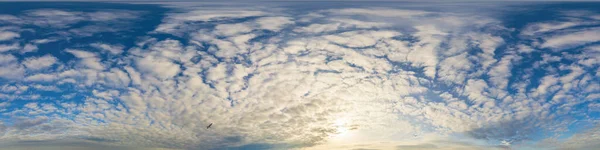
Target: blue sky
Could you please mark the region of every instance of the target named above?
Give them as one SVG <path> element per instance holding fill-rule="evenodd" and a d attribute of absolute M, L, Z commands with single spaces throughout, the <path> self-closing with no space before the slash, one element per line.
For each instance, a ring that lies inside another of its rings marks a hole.
<path fill-rule="evenodd" d="M 331 2 L 254 2 L 234 3 L 212 2 L 146 2 L 124 3 L 70 2 L 3 2 L 0 8 L 0 146 L 8 149 L 25 148 L 101 148 L 214 149 L 576 149 L 592 149 L 598 145 L 600 102 L 600 2 L 488 2 L 466 3 L 368 2 L 341 3 Z"/>

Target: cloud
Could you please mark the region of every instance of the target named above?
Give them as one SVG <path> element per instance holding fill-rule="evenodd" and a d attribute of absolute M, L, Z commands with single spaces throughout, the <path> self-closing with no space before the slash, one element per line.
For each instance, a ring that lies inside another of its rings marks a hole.
<path fill-rule="evenodd" d="M 350 9 L 332 10 L 329 12 L 336 14 L 361 15 L 370 16 L 393 17 L 408 17 L 421 16 L 426 15 L 431 13 L 431 12 L 416 10 L 391 9 L 387 8 L 348 8 Z"/>
<path fill-rule="evenodd" d="M 11 44 L 0 44 L 0 52 L 6 52 L 19 49 L 21 48 L 19 43 L 13 43 Z"/>
<path fill-rule="evenodd" d="M 392 31 L 376 31 L 372 32 L 368 31 L 364 32 L 358 31 L 352 31 L 350 32 L 346 32 L 336 35 L 328 35 L 323 37 L 326 39 L 332 42 L 343 45 L 353 48 L 362 47 L 366 47 L 375 45 L 376 43 L 377 42 L 383 38 L 389 38 L 400 35 L 402 34 Z"/>
<path fill-rule="evenodd" d="M 150 56 L 138 60 L 137 63 L 138 68 L 143 71 L 152 74 L 161 79 L 167 79 L 172 78 L 179 73 L 179 66 L 176 64 L 166 59 L 162 58 L 157 58 Z"/>
<path fill-rule="evenodd" d="M 12 40 L 12 39 L 20 37 L 20 34 L 13 32 L 4 31 L 0 31 L 0 41 Z"/>
<path fill-rule="evenodd" d="M 301 27 L 294 30 L 298 32 L 303 32 L 303 33 L 307 32 L 318 33 L 329 32 L 338 30 L 340 28 L 340 24 L 312 24 L 310 25 L 305 27 Z"/>
<path fill-rule="evenodd" d="M 403 145 L 397 146 L 397 149 L 407 150 L 428 149 L 438 149 L 440 148 L 435 145 L 431 144 L 422 144 L 418 145 Z"/>
<path fill-rule="evenodd" d="M 41 57 L 35 58 L 29 58 L 24 61 L 23 64 L 28 70 L 38 70 L 47 68 L 57 63 L 58 59 L 50 55 L 46 55 Z"/>
<path fill-rule="evenodd" d="M 85 51 L 81 50 L 71 49 L 67 49 L 66 52 L 70 53 L 76 57 L 79 58 L 80 62 L 81 65 L 91 69 L 102 70 L 106 69 L 105 68 L 105 67 L 100 61 L 100 60 L 95 53 Z"/>
<path fill-rule="evenodd" d="M 547 144 L 546 147 L 552 146 L 556 146 L 557 149 L 593 149 L 599 145 L 594 141 L 598 141 L 596 134 L 598 133 L 598 127 L 596 126 L 592 126 L 594 127 L 589 127 L 583 132 L 575 134 L 563 140 L 551 139 L 547 140 L 542 144 Z"/>
<path fill-rule="evenodd" d="M 18 18 L 23 21 L 19 24 L 31 24 L 43 27 L 63 28 L 67 28 L 74 24 L 81 22 L 87 21 L 98 22 L 102 22 L 121 21 L 136 18 L 139 14 L 139 12 L 125 11 L 115 11 L 93 12 L 85 12 L 69 11 L 54 9 L 38 9 L 34 10 L 27 10 L 22 18 Z"/>
<path fill-rule="evenodd" d="M 502 22 L 481 14 L 444 13 L 390 8 L 343 8 L 303 12 L 239 8 L 207 9 L 182 8 L 168 13 L 153 31 L 141 33 L 132 39 L 136 43 L 115 43 L 93 38 L 96 33 L 123 31 L 107 29 L 103 22 L 135 20 L 139 13 L 124 11 L 106 11 L 82 12 L 48 9 L 27 11 L 18 17 L 2 16 L 6 20 L 64 31 L 59 33 L 68 38 L 39 38 L 7 45 L 0 58 L 0 76 L 3 80 L 0 99 L 7 99 L 7 103 L 0 103 L 1 115 L 12 123 L 2 120 L 0 126 L 2 144 L 37 142 L 51 146 L 63 143 L 99 145 L 184 149 L 217 149 L 258 147 L 277 148 L 353 149 L 499 149 L 538 142 L 533 135 L 539 132 L 562 132 L 571 125 L 569 120 L 554 119 L 589 114 L 577 112 L 583 109 L 595 109 L 594 101 L 599 90 L 595 42 L 592 36 L 594 29 L 583 29 L 573 33 L 561 32 L 572 27 L 565 25 L 539 25 L 514 37 L 506 37 L 520 31 L 504 27 Z M 537 47 L 560 49 L 574 45 L 583 48 L 561 54 L 533 49 Z M 64 43 L 66 48 L 49 54 L 42 44 Z M 511 38 L 530 40 L 540 38 L 542 43 L 513 42 Z M 10 53 L 28 43 L 26 54 Z M 91 20 L 98 24 L 80 27 L 72 25 Z M 26 104 L 15 100 L 29 100 Z M 212 123 L 210 130 L 205 127 Z"/>
<path fill-rule="evenodd" d="M 510 148 L 509 147 L 498 145 L 489 145 L 483 144 L 478 141 L 471 141 L 465 140 L 465 137 L 456 137 L 453 139 L 449 139 L 452 137 L 442 137 L 430 136 L 426 138 L 409 139 L 401 141 L 375 141 L 355 143 L 346 143 L 338 145 L 331 145 L 327 146 L 321 145 L 316 146 L 307 148 L 305 149 L 331 149 L 335 150 L 348 149 L 355 149 L 359 150 L 366 149 L 368 150 L 373 149 L 386 149 L 409 150 L 435 150 L 439 149 L 446 150 L 458 150 L 465 149 L 470 150 L 491 149 L 498 150 Z"/>
<path fill-rule="evenodd" d="M 581 45 L 598 41 L 600 41 L 600 30 L 594 29 L 588 29 L 590 30 L 578 31 L 573 33 L 560 35 L 556 35 L 545 39 L 544 43 L 540 46 L 543 48 L 560 48 L 577 46 Z"/>
<path fill-rule="evenodd" d="M 256 21 L 260 26 L 260 28 L 269 30 L 277 32 L 278 31 L 286 25 L 295 23 L 288 17 L 262 17 L 256 20 Z"/>
<path fill-rule="evenodd" d="M 247 33 L 253 30 L 252 29 L 250 26 L 249 26 L 245 24 L 220 24 L 215 27 L 215 31 L 218 35 L 229 36 L 236 35 L 242 33 Z"/>
<path fill-rule="evenodd" d="M 389 30 L 369 30 L 364 21 L 337 19 L 345 27 L 332 28 L 327 31 L 350 30 L 354 31 L 326 33 L 296 30 L 296 34 L 309 36 L 292 36 L 288 39 L 283 40 L 276 36 L 267 36 L 268 40 L 255 39 L 265 35 L 256 29 L 287 32 L 280 27 L 291 24 L 291 19 L 280 16 L 261 17 L 268 13 L 256 11 L 240 11 L 210 12 L 190 11 L 169 16 L 155 30 L 184 37 L 178 33 L 187 32 L 191 23 L 208 23 L 250 17 L 258 18 L 223 24 L 216 24 L 213 30 L 200 30 L 186 36 L 191 39 L 190 43 L 169 39 L 152 41 L 130 49 L 123 58 L 124 71 L 119 68 L 113 68 L 101 59 L 105 54 L 99 52 L 71 49 L 64 50 L 77 58 L 71 74 L 66 71 L 49 74 L 37 74 L 28 76 L 26 80 L 44 82 L 71 79 L 81 82 L 80 89 L 94 89 L 84 103 L 73 109 L 84 113 L 72 114 L 77 123 L 91 124 L 92 134 L 101 131 L 106 135 L 100 137 L 109 141 L 129 141 L 123 144 L 142 144 L 152 140 L 153 146 L 175 148 L 241 146 L 257 142 L 272 144 L 295 143 L 302 145 L 321 144 L 346 129 L 358 128 L 366 130 L 397 119 L 394 115 L 381 114 L 382 118 L 374 122 L 368 112 L 386 107 L 384 102 L 388 100 L 403 104 L 390 108 L 406 116 L 427 118 L 435 121 L 425 123 L 455 132 L 470 130 L 462 123 L 475 124 L 465 119 L 469 115 L 453 109 L 444 108 L 445 103 L 424 103 L 426 99 L 411 96 L 428 92 L 426 85 L 431 83 L 436 74 L 438 59 L 438 49 L 447 33 L 432 25 L 422 25 L 414 27 L 415 33 Z M 473 100 L 486 105 L 481 109 L 491 109 L 485 90 L 487 86 L 484 80 L 476 80 L 474 86 L 466 89 Z M 425 67 L 423 73 L 427 76 L 418 76 L 415 72 L 406 70 L 394 70 L 394 62 L 411 62 L 416 67 Z M 420 38 L 415 45 L 395 38 L 407 34 Z M 370 11 L 349 9 L 341 12 L 353 14 L 382 16 Z M 401 10 L 384 10 L 391 12 L 406 12 L 406 15 L 385 17 L 404 17 L 427 14 Z M 404 52 L 406 56 L 388 61 L 385 54 L 392 54 L 397 51 Z M 203 127 L 210 122 L 214 124 L 214 129 L 227 132 L 203 132 Z M 495 43 L 485 43 L 479 44 L 489 53 L 495 49 Z M 112 46 L 93 43 L 92 47 L 111 52 Z M 111 127 L 122 130 L 103 130 L 99 126 L 107 124 Z M 180 137 L 177 142 L 172 142 L 171 137 Z M 112 90 L 94 88 L 101 85 Z M 420 132 L 416 131 L 395 131 L 401 133 Z M 117 100 L 121 103 L 111 104 L 111 100 Z M 272 20 L 283 23 L 275 26 Z M 171 28 L 174 23 L 178 28 Z"/>
<path fill-rule="evenodd" d="M 101 43 L 92 43 L 91 46 L 108 52 L 114 55 L 121 54 L 123 52 L 124 46 L 120 45 L 112 45 Z"/>
<path fill-rule="evenodd" d="M 17 79 L 22 78 L 23 74 L 24 74 L 25 70 L 18 62 L 17 58 L 12 55 L 8 54 L 9 55 L 0 55 L 0 77 L 7 79 Z"/>
<path fill-rule="evenodd" d="M 94 53 L 81 50 L 72 49 L 68 49 L 64 51 L 70 53 L 73 55 L 78 58 L 82 58 L 80 59 L 87 58 L 91 58 L 96 57 L 96 54 Z"/>
<path fill-rule="evenodd" d="M 180 71 L 180 66 L 172 60 L 180 60 L 183 51 L 180 42 L 175 40 L 164 40 L 166 41 L 161 41 L 152 45 L 150 53 L 146 53 L 145 56 L 135 59 L 135 65 L 141 72 L 147 73 L 156 77 L 163 80 L 172 78 L 177 75 Z"/>
<path fill-rule="evenodd" d="M 245 17 L 258 16 L 263 15 L 266 13 L 260 11 L 256 11 L 234 10 L 212 11 L 204 11 L 196 10 L 198 11 L 193 11 L 185 13 L 179 14 L 175 14 L 175 15 L 171 17 L 174 19 L 188 21 L 212 21 L 228 19 L 244 18 Z"/>
<path fill-rule="evenodd" d="M 252 10 L 246 10 L 224 9 L 217 10 L 209 9 L 206 10 L 198 10 L 190 11 L 183 13 L 176 13 L 171 15 L 164 19 L 163 18 L 163 23 L 158 26 L 155 30 L 156 32 L 173 33 L 181 34 L 192 29 L 187 25 L 188 23 L 199 22 L 218 21 L 222 20 L 244 18 L 249 17 L 264 16 L 268 14 L 262 11 Z"/>

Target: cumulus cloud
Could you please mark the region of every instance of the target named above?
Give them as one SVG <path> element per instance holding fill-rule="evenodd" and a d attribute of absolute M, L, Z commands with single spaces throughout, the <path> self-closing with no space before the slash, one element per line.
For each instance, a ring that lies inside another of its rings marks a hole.
<path fill-rule="evenodd" d="M 14 32 L 4 31 L 0 31 L 0 41 L 12 40 L 12 39 L 20 37 L 20 34 Z"/>
<path fill-rule="evenodd" d="M 42 69 L 47 68 L 57 63 L 58 59 L 50 55 L 46 55 L 41 57 L 35 58 L 27 58 L 23 63 L 24 66 L 27 67 L 28 70 L 38 70 Z"/>
<path fill-rule="evenodd" d="M 215 31 L 218 35 L 229 36 L 230 36 L 242 33 L 247 33 L 253 30 L 251 26 L 244 24 L 220 24 L 215 27 Z"/>
<path fill-rule="evenodd" d="M 10 44 L 0 44 L 0 52 L 6 52 L 14 50 L 20 49 L 21 47 L 19 43 L 14 43 Z"/>
<path fill-rule="evenodd" d="M 94 43 L 90 45 L 101 50 L 106 51 L 114 55 L 122 54 L 124 47 L 120 45 L 112 45 L 101 43 Z"/>
<path fill-rule="evenodd" d="M 8 79 L 15 79 L 22 78 L 23 75 L 25 70 L 19 63 L 16 57 L 12 55 L 8 54 L 9 55 L 0 55 L 0 77 Z"/>
<path fill-rule="evenodd" d="M 100 60 L 95 53 L 90 52 L 81 50 L 71 49 L 67 49 L 66 52 L 70 53 L 79 59 L 81 63 L 80 64 L 89 68 L 99 70 L 103 70 L 105 69 L 103 64 L 100 61 Z"/>
<path fill-rule="evenodd" d="M 291 21 L 291 18 L 287 17 L 263 17 L 258 19 L 257 18 L 256 24 L 257 22 L 260 26 L 260 28 L 269 30 L 274 31 L 278 31 L 286 25 L 294 23 L 295 22 Z"/>

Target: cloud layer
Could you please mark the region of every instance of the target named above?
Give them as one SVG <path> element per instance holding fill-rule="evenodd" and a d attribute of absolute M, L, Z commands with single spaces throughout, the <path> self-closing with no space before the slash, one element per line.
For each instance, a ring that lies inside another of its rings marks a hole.
<path fill-rule="evenodd" d="M 11 15 L 0 15 L 0 112 L 0 143 L 9 146 L 28 146 L 31 141 L 54 145 L 62 143 L 79 143 L 73 145 L 101 145 L 176 149 L 265 148 L 279 149 L 300 148 L 327 149 L 367 148 L 385 149 L 458 149 L 549 148 L 544 143 L 561 144 L 565 149 L 593 147 L 580 139 L 594 140 L 600 97 L 600 45 L 600 14 L 593 12 L 556 11 L 557 20 L 527 22 L 521 27 L 509 26 L 493 13 L 450 12 L 377 7 L 327 8 L 298 11 L 285 7 L 270 9 L 221 6 L 214 8 L 202 6 L 198 7 L 173 8 L 151 30 L 133 33 L 135 25 L 153 12 L 126 10 L 103 10 L 83 11 L 52 9 L 27 10 Z M 103 40 L 106 32 L 117 38 L 122 32 L 129 41 Z M 62 42 L 69 45 L 50 50 L 44 45 Z M 44 38 L 31 38 L 28 34 L 48 31 Z"/>

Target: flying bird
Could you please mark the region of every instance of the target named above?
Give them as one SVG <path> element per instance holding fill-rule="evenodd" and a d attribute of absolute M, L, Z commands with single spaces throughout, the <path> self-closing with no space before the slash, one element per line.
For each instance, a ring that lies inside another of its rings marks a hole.
<path fill-rule="evenodd" d="M 212 125 L 214 123 L 211 123 L 205 128 L 209 129 Z"/>

